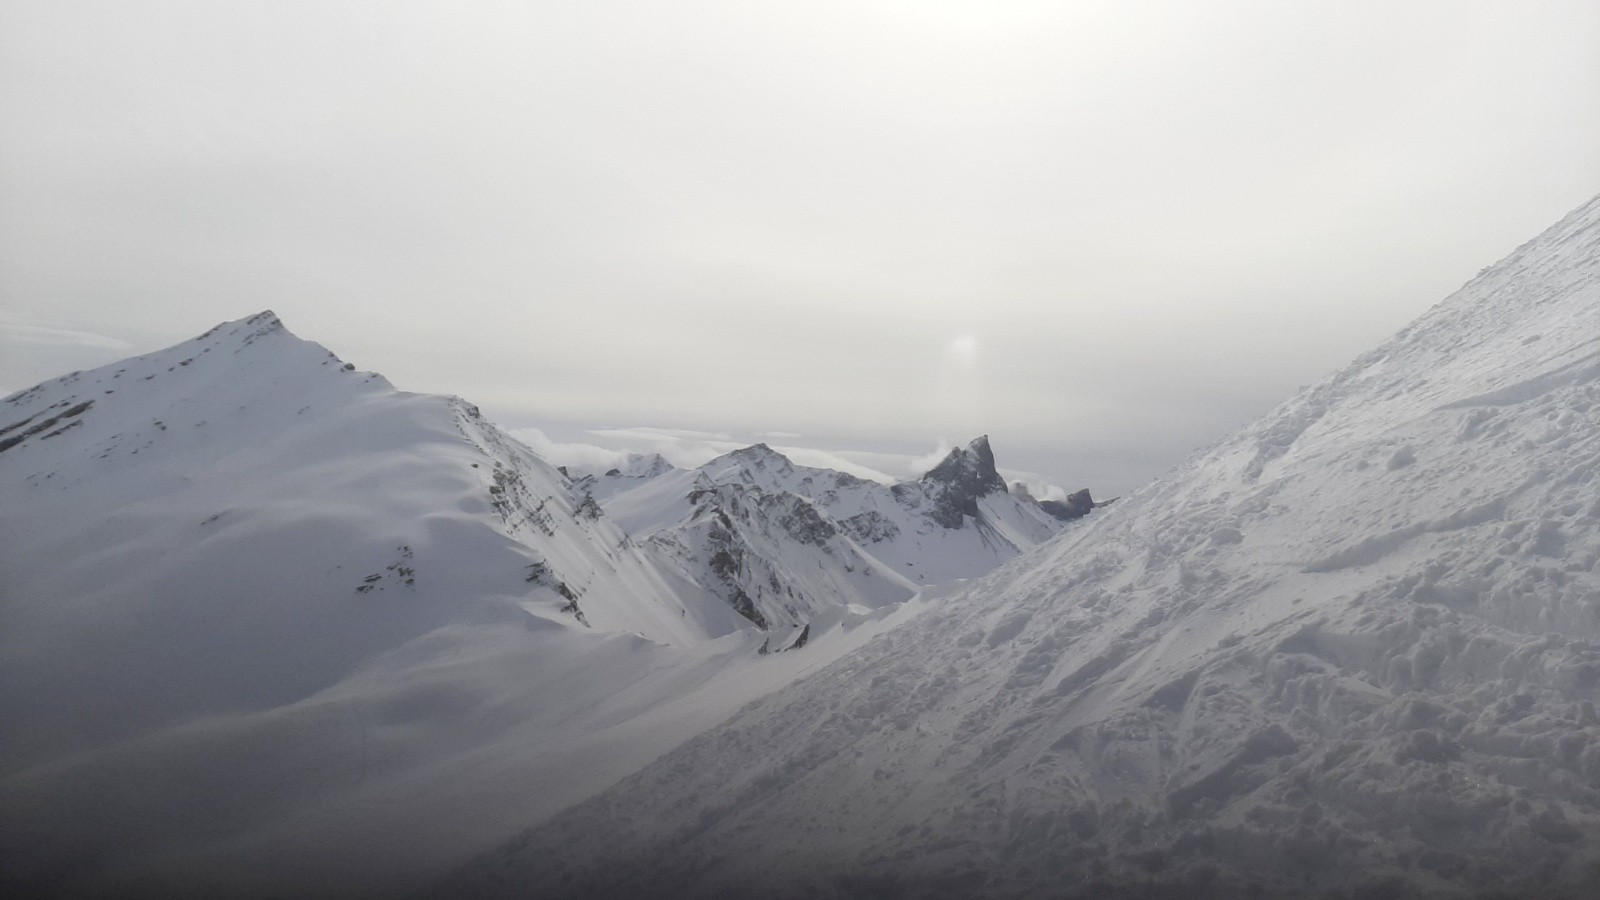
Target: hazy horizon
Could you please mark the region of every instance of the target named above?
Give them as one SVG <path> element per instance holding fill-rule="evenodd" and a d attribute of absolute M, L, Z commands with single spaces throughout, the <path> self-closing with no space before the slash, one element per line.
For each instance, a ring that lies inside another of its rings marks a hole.
<path fill-rule="evenodd" d="M 0 391 L 164 346 L 267 307 L 298 333 L 410 390 L 464 395 L 509 429 L 539 427 L 561 442 L 587 441 L 586 432 L 649 427 L 745 438 L 780 431 L 791 445 L 907 460 L 990 433 L 1004 466 L 1110 495 L 1137 487 L 1374 345 L 1600 189 L 1600 9 L 1584 3 L 1486 4 L 1076 4 L 536 5 L 324 4 L 249 8 L 178 2 L 8 4 L 0 24 Z"/>

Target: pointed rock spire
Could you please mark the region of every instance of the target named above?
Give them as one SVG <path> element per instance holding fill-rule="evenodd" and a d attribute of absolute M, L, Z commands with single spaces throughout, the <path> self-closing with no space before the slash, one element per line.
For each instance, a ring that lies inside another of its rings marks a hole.
<path fill-rule="evenodd" d="M 938 492 L 938 499 L 930 516 L 945 528 L 961 528 L 965 516 L 978 516 L 977 499 L 994 492 L 1005 492 L 1007 488 L 1005 481 L 996 471 L 993 454 L 987 435 L 982 435 L 963 448 L 953 449 L 941 462 L 922 477 L 922 483 Z"/>

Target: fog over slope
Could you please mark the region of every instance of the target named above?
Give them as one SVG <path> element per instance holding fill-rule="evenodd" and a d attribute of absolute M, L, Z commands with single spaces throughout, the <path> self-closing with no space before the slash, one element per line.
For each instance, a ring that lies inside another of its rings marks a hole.
<path fill-rule="evenodd" d="M 1600 885 L 1600 296 L 1600 199 L 1595 199 L 1490 268 L 1400 334 L 1162 479 L 804 680 L 756 702 L 603 794 L 533 829 L 442 883 L 436 896 L 1237 896 L 1251 891 L 1267 896 L 1591 896 Z"/>

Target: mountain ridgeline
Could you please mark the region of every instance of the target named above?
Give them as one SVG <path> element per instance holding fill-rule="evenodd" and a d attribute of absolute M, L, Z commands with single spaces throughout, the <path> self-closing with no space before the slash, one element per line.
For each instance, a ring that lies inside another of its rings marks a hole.
<path fill-rule="evenodd" d="M 575 488 L 593 498 L 650 553 L 761 628 L 792 632 L 835 606 L 875 608 L 908 600 L 923 586 L 978 576 L 1062 531 L 1066 523 L 1094 508 L 1086 490 L 1078 493 L 1078 507 L 1036 501 L 1024 490 L 1011 490 L 997 471 L 987 436 L 950 451 L 940 463 L 918 479 L 887 485 L 833 470 L 799 466 L 763 442 L 730 452 L 693 469 L 676 469 L 657 456 L 639 456 L 599 474 L 572 470 Z"/>

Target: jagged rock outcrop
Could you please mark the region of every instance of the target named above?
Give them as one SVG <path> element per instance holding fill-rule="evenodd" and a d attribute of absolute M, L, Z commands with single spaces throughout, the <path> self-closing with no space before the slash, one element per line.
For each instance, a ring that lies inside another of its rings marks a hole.
<path fill-rule="evenodd" d="M 961 528 L 968 517 L 975 519 L 981 515 L 977 501 L 986 495 L 1007 491 L 1007 485 L 995 468 L 995 460 L 988 438 L 985 434 L 971 442 L 967 447 L 952 449 L 940 463 L 923 475 L 915 485 L 928 501 L 927 516 L 942 527 L 950 529 Z M 912 485 L 897 485 L 898 496 L 910 496 Z"/>
<path fill-rule="evenodd" d="M 899 596 L 904 589 L 982 574 L 1012 556 L 1051 537 L 1062 528 L 1063 518 L 1024 494 L 1012 495 L 995 469 L 995 458 L 986 435 L 951 453 L 922 478 L 890 486 L 832 470 L 798 466 L 764 442 L 732 451 L 693 470 L 659 470 L 623 487 L 624 476 L 584 476 L 579 488 L 591 491 L 612 518 L 668 556 L 691 578 L 743 609 L 757 610 L 764 627 L 782 627 L 828 606 L 817 591 L 835 591 L 838 584 L 855 584 L 865 571 L 877 585 L 849 588 L 835 597 L 834 606 L 865 602 L 871 606 Z M 708 503 L 745 533 L 765 535 L 756 544 L 742 538 L 736 543 L 762 560 L 758 565 L 747 555 L 735 594 L 725 571 L 712 572 L 703 545 L 708 536 L 689 533 L 702 528 Z M 774 572 L 798 571 L 785 548 L 826 550 L 810 564 L 830 573 L 812 586 Z M 775 590 L 784 597 L 762 599 Z"/>
<path fill-rule="evenodd" d="M 1093 511 L 1097 504 L 1092 498 L 1089 490 L 1084 488 L 1068 496 L 1065 501 L 1046 500 L 1040 502 L 1041 508 L 1062 521 L 1068 521 L 1082 517 Z"/>

